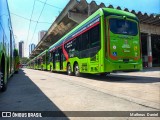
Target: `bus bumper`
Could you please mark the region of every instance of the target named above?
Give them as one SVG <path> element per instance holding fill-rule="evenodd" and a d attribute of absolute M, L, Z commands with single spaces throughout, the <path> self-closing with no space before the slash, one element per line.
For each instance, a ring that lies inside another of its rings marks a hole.
<path fill-rule="evenodd" d="M 106 66 L 104 71 L 109 72 L 124 71 L 138 71 L 142 70 L 142 63 L 140 62 L 136 62 L 138 63 L 115 63 L 105 64 Z"/>

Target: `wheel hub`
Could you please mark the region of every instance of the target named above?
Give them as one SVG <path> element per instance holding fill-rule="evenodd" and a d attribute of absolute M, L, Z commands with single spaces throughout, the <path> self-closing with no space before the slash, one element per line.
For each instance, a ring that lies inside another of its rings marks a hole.
<path fill-rule="evenodd" d="M 79 71 L 79 69 L 77 65 L 75 69 L 76 75 Z"/>
<path fill-rule="evenodd" d="M 68 71 L 69 75 L 71 72 L 71 68 L 72 67 L 68 66 Z"/>

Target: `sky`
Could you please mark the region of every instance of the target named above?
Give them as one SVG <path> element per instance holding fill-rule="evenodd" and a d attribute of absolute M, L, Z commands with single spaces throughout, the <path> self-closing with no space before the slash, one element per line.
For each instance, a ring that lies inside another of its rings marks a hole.
<path fill-rule="evenodd" d="M 29 56 L 29 44 L 33 43 L 37 45 L 38 43 L 38 32 L 42 30 L 48 30 L 56 18 L 60 13 L 69 1 L 70 0 L 8 0 L 9 7 L 11 15 L 12 24 L 13 30 L 14 35 L 17 46 L 18 46 L 18 42 L 23 41 L 24 41 L 25 52 L 24 56 L 27 57 Z M 135 10 L 136 12 L 141 11 L 142 13 L 146 13 L 150 14 L 154 13 L 155 14 L 160 14 L 160 0 L 96 0 L 94 1 L 98 4 L 103 3 L 107 6 L 111 4 L 115 7 L 119 6 L 123 9 L 127 8 L 130 10 Z M 87 0 L 88 4 L 89 3 L 93 0 Z"/>

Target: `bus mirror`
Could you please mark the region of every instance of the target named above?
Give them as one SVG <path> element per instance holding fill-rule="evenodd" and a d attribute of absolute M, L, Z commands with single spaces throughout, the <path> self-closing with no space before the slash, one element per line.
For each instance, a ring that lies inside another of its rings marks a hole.
<path fill-rule="evenodd" d="M 126 16 L 122 16 L 124 17 L 122 18 L 126 20 Z"/>

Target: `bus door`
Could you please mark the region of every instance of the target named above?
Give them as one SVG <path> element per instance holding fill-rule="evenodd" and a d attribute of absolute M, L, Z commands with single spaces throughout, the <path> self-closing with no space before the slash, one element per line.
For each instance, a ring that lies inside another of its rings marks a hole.
<path fill-rule="evenodd" d="M 100 28 L 101 30 L 100 25 L 98 25 L 94 27 L 89 31 L 90 33 L 89 32 L 90 43 L 90 47 L 89 51 L 90 57 L 90 67 L 91 65 L 90 71 L 92 72 L 96 72 L 100 71 L 100 67 L 98 67 L 102 59 L 101 58 L 101 54 L 99 52 L 101 48 L 101 43 L 100 30 Z"/>
<path fill-rule="evenodd" d="M 63 55 L 62 48 L 60 48 L 59 51 L 59 57 L 60 69 L 61 71 L 63 68 Z"/>
<path fill-rule="evenodd" d="M 56 69 L 56 61 L 55 56 L 55 52 L 53 52 L 53 69 Z"/>

